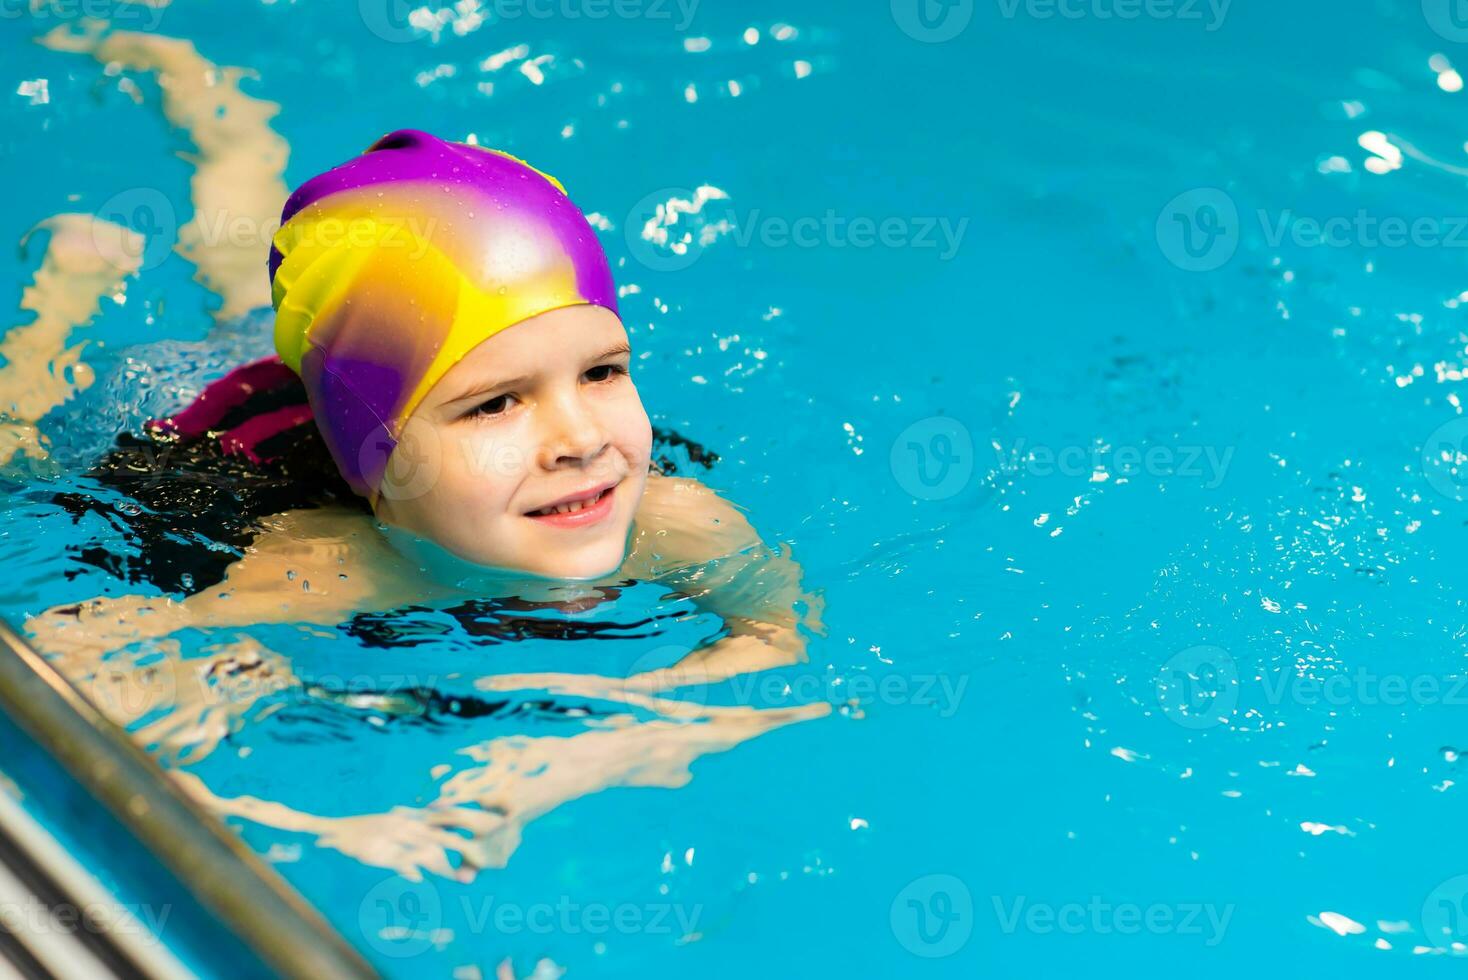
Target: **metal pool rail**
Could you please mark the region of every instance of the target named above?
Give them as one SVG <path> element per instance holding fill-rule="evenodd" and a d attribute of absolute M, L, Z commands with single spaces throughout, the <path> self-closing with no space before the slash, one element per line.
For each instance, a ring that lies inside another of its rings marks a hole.
<path fill-rule="evenodd" d="M 147 754 L 88 701 L 13 629 L 0 621 L 0 769 L 15 785 L 13 794 L 0 787 L 0 976 L 230 977 L 359 978 L 378 975 L 325 919 L 228 829 L 183 792 Z"/>

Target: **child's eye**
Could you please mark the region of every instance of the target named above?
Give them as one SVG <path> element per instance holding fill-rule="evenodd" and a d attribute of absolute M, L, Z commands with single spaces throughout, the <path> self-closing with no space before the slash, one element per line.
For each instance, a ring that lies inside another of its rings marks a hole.
<path fill-rule="evenodd" d="M 588 379 L 594 383 L 598 383 L 611 380 L 618 376 L 627 374 L 626 368 L 616 364 L 608 364 L 595 367 L 586 372 Z"/>
<path fill-rule="evenodd" d="M 487 418 L 501 415 L 508 410 L 510 400 L 513 396 L 506 394 L 502 394 L 477 406 L 468 413 L 468 417 L 475 418 Z"/>

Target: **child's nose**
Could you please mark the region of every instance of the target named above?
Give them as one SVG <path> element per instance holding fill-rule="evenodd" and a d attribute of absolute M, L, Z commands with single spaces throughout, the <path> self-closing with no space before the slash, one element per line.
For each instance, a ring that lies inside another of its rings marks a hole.
<path fill-rule="evenodd" d="M 547 470 L 571 466 L 584 466 L 599 458 L 609 441 L 604 427 L 595 413 L 578 397 L 573 396 L 552 407 L 553 425 L 541 445 L 540 467 Z"/>

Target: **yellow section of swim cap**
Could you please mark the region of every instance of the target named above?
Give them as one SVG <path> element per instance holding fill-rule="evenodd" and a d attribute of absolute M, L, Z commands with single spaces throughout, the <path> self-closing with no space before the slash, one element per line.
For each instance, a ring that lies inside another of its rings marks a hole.
<path fill-rule="evenodd" d="M 324 312 L 335 307 L 352 287 L 365 260 L 387 245 L 407 255 L 424 253 L 433 247 L 416 234 L 405 230 L 401 222 L 381 222 L 361 216 L 350 219 L 312 216 L 306 220 L 292 220 L 276 232 L 273 244 L 284 255 L 272 285 L 272 297 L 276 310 L 274 345 L 283 362 L 299 374 L 310 330 Z"/>
<path fill-rule="evenodd" d="M 498 291 L 491 293 L 461 275 L 456 313 L 441 348 L 396 415 L 400 423 L 406 421 L 441 378 L 476 346 L 507 328 L 537 315 L 570 306 L 583 305 L 586 301 L 577 293 L 575 269 L 568 263 L 559 263 L 534 278 L 517 283 L 502 294 Z M 441 253 L 434 257 L 452 265 Z"/>
<path fill-rule="evenodd" d="M 358 269 L 368 257 L 364 249 L 336 248 L 299 248 L 280 265 L 274 289 L 281 294 L 277 304 L 274 338 L 275 349 L 284 363 L 299 374 L 303 357 L 308 345 L 309 331 L 323 311 L 331 307 L 350 286 Z M 289 268 L 294 263 L 299 269 Z"/>

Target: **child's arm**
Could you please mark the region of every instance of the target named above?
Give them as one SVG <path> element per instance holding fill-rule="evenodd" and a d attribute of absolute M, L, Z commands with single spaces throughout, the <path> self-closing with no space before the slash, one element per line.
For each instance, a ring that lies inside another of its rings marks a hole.
<path fill-rule="evenodd" d="M 172 773 L 194 796 L 218 814 L 317 837 L 318 846 L 331 847 L 366 864 L 388 868 L 416 882 L 426 872 L 470 881 L 479 869 L 504 867 L 520 842 L 525 826 L 566 802 L 616 787 L 683 787 L 692 777 L 690 765 L 705 755 L 727 751 L 751 739 L 784 726 L 827 716 L 830 706 L 822 703 L 758 711 L 749 707 L 697 708 L 696 716 L 639 721 L 629 714 L 604 718 L 589 730 L 570 735 L 496 737 L 455 752 L 455 773 L 439 783 L 439 795 L 425 806 L 397 805 L 390 810 L 349 816 L 321 816 L 250 796 L 226 798 L 215 795 L 197 775 L 181 769 Z M 473 764 L 460 769 L 466 756 Z"/>
<path fill-rule="evenodd" d="M 262 531 L 229 568 L 221 583 L 179 601 L 167 596 L 122 595 L 57 606 L 26 620 L 23 627 L 38 650 L 52 657 L 72 681 L 88 677 L 107 653 L 140 640 L 164 637 L 190 626 L 221 627 L 279 623 L 312 623 L 333 627 L 354 613 L 432 599 L 441 591 L 404 567 L 366 515 L 337 507 L 289 511 L 261 520 Z"/>
<path fill-rule="evenodd" d="M 657 578 L 689 596 L 701 608 L 721 616 L 729 630 L 727 636 L 685 658 L 673 671 L 695 671 L 708 683 L 739 674 L 804 662 L 807 640 L 800 627 L 824 636 L 823 598 L 802 588 L 802 567 L 791 558 L 788 546 L 775 549 L 765 543 L 737 507 L 694 479 L 650 478 L 638 521 L 640 530 L 633 549 L 635 560 L 645 551 L 661 556 L 654 562 Z M 679 683 L 679 678 L 664 672 L 662 678 L 644 676 L 654 689 Z"/>

